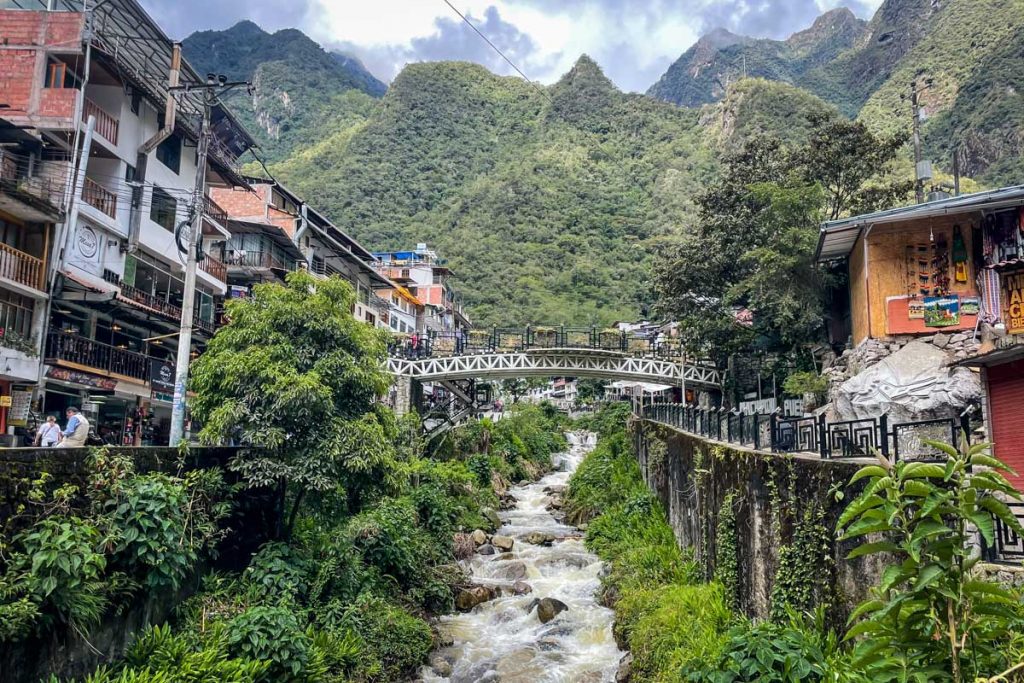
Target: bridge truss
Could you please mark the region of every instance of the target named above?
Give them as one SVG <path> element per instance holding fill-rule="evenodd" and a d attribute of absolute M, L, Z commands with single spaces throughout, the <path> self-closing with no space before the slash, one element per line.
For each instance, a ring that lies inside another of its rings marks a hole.
<path fill-rule="evenodd" d="M 526 377 L 555 376 L 582 377 L 637 381 L 676 385 L 697 385 L 709 388 L 719 388 L 721 378 L 718 370 L 713 365 L 686 363 L 675 360 L 630 355 L 622 352 L 572 348 L 557 349 L 537 349 L 507 353 L 484 353 L 415 359 L 396 357 L 389 358 L 388 369 L 394 376 L 428 382 L 459 379 L 500 379 Z"/>

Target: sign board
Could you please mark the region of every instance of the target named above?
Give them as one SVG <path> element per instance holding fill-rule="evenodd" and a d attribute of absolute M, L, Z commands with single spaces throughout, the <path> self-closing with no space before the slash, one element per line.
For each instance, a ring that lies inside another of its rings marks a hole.
<path fill-rule="evenodd" d="M 9 408 L 13 405 L 12 396 L 8 395 L 3 395 L 5 396 L 0 396 L 0 407 Z"/>
<path fill-rule="evenodd" d="M 117 385 L 117 381 L 111 378 L 101 377 L 82 372 L 59 367 L 51 367 L 46 373 L 46 377 L 56 380 L 102 390 L 113 391 Z"/>
<path fill-rule="evenodd" d="M 1011 273 L 1005 273 L 1000 276 L 1004 302 L 1005 322 L 1008 334 L 1017 334 L 1024 333 L 1024 270 Z"/>
<path fill-rule="evenodd" d="M 16 388 L 12 388 L 10 409 L 8 413 L 7 421 L 9 425 L 16 426 L 26 426 L 28 423 L 28 418 L 31 406 L 32 394 L 32 390 L 21 390 Z"/>
<path fill-rule="evenodd" d="M 154 392 L 170 393 L 173 394 L 175 378 L 175 365 L 170 361 L 155 359 L 150 359 L 150 383 Z"/>

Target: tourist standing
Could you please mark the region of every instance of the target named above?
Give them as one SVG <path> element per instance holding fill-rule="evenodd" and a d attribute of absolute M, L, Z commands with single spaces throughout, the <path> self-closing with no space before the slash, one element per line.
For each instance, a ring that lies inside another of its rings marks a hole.
<path fill-rule="evenodd" d="M 57 445 L 58 448 L 73 448 L 84 447 L 86 444 L 90 427 L 88 420 L 82 415 L 76 407 L 69 407 L 66 411 L 66 415 L 68 419 L 67 426 L 61 434 L 63 438 Z"/>
<path fill-rule="evenodd" d="M 56 421 L 56 417 L 50 414 L 43 423 L 39 426 L 35 440 L 35 445 L 48 448 L 54 446 L 59 442 L 61 434 L 60 428 Z"/>

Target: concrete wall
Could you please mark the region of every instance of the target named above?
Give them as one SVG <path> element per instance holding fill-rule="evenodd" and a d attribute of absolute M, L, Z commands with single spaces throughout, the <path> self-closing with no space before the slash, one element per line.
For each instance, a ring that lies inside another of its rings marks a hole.
<path fill-rule="evenodd" d="M 694 549 L 697 559 L 713 570 L 717 547 L 716 528 L 722 503 L 731 492 L 734 496 L 739 566 L 738 593 L 742 610 L 750 616 L 767 617 L 771 611 L 770 596 L 778 574 L 780 548 L 792 541 L 796 523 L 810 506 L 820 505 L 825 514 L 824 526 L 832 530 L 843 507 L 859 493 L 845 484 L 864 461 L 823 461 L 817 458 L 763 453 L 708 441 L 647 421 L 636 421 L 632 427 L 639 460 L 646 481 L 664 505 L 672 527 L 681 547 Z M 875 585 L 884 567 L 877 557 L 844 560 L 856 543 L 834 543 L 831 553 L 833 567 L 822 567 L 820 571 L 832 573 L 828 580 L 834 585 L 835 605 L 832 612 L 835 623 L 843 622 L 848 614 L 867 594 L 868 587 Z M 844 489 L 845 499 L 838 503 L 830 491 L 835 485 Z"/>

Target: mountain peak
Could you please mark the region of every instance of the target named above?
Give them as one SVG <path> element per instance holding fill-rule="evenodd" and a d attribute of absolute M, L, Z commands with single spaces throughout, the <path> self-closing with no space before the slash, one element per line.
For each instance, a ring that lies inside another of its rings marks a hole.
<path fill-rule="evenodd" d="M 574 90 L 583 88 L 590 89 L 595 88 L 617 90 L 614 84 L 605 75 L 599 64 L 587 54 L 582 54 L 567 73 L 556 83 L 555 87 L 567 87 Z"/>
<path fill-rule="evenodd" d="M 252 35 L 265 36 L 269 34 L 258 25 L 250 20 L 246 19 L 238 22 L 223 32 L 235 36 Z"/>
<path fill-rule="evenodd" d="M 867 32 L 867 22 L 857 18 L 848 7 L 838 7 L 819 16 L 810 27 L 791 35 L 785 42 L 791 47 L 797 50 L 815 49 L 825 47 L 827 43 L 838 41 L 846 44 L 852 42 Z"/>

